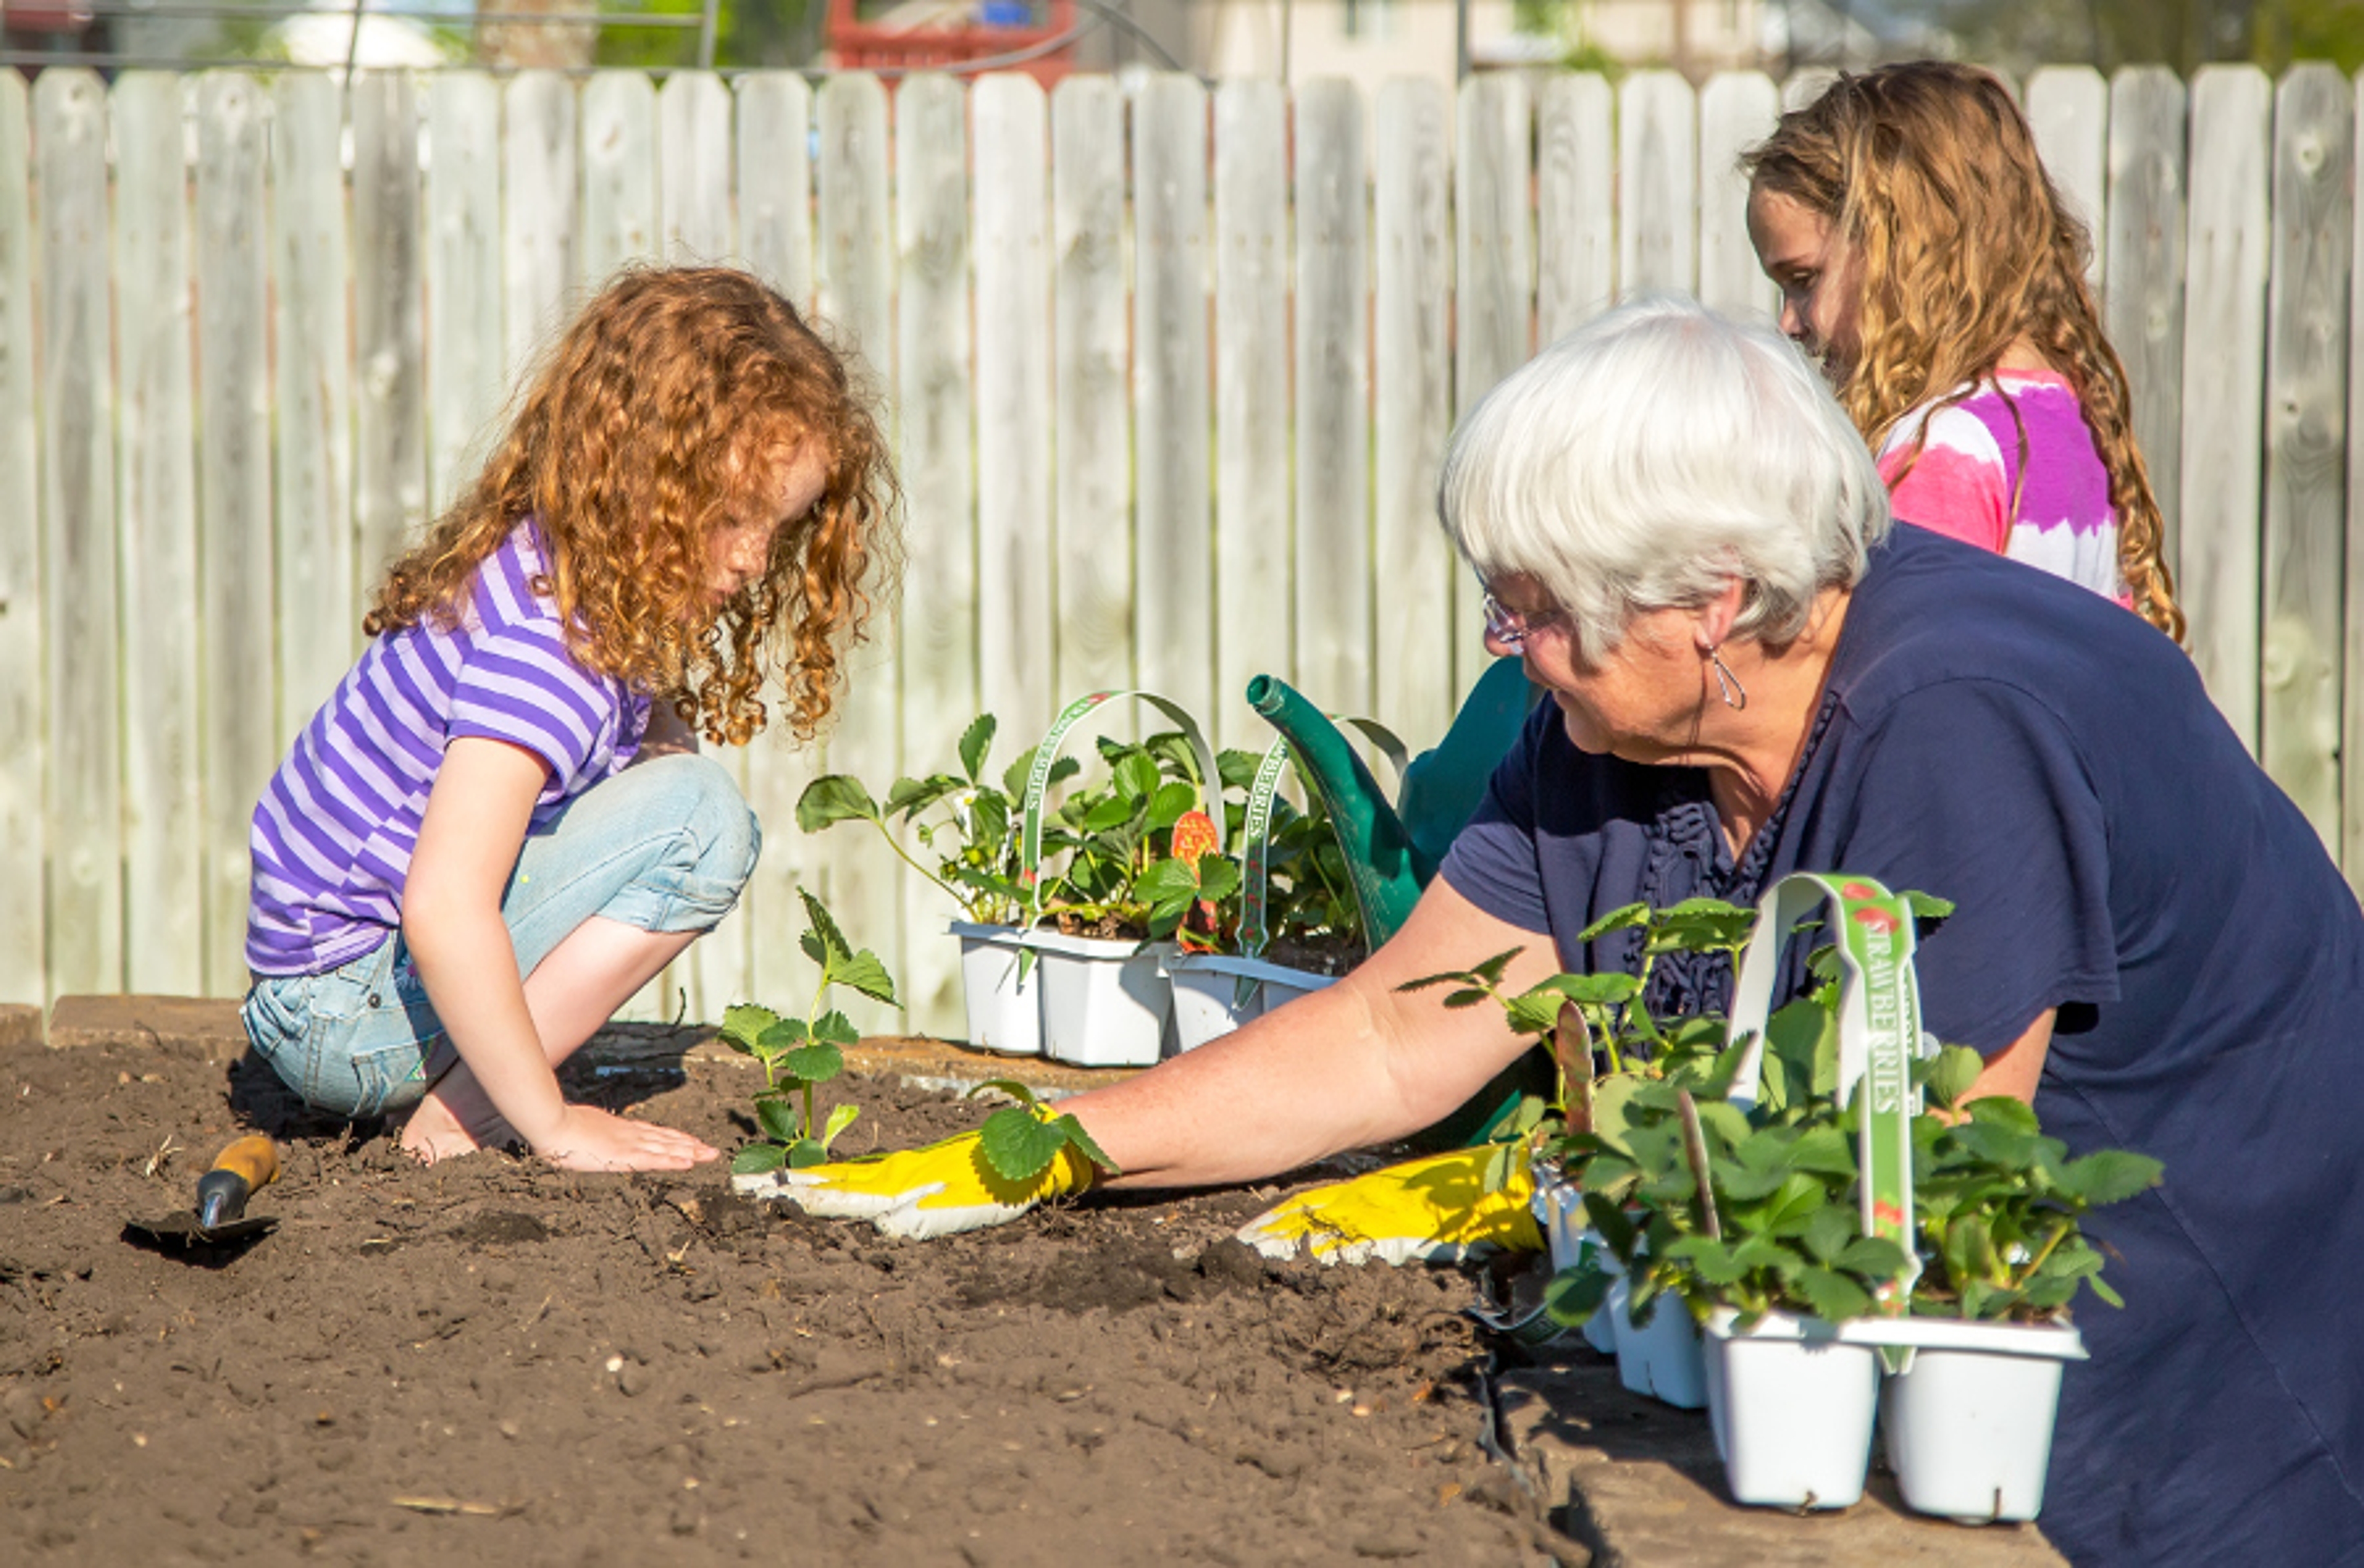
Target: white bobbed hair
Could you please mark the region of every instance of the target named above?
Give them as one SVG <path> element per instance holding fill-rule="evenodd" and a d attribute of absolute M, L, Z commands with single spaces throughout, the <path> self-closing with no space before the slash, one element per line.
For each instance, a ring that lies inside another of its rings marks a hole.
<path fill-rule="evenodd" d="M 1687 297 L 1655 295 L 1612 308 L 1556 342 L 1490 390 L 1455 432 L 1442 472 L 1439 508 L 1458 550 L 1485 582 L 1517 573 L 1533 578 L 1570 617 L 1578 662 L 1595 661 L 1614 649 L 1635 614 L 1702 605 L 1736 577 L 1748 590 L 1734 634 L 1779 648 L 1802 632 L 1818 590 L 1853 585 L 1890 522 L 1888 495 L 1865 442 L 1806 357 L 1771 328 L 1726 319 Z"/>

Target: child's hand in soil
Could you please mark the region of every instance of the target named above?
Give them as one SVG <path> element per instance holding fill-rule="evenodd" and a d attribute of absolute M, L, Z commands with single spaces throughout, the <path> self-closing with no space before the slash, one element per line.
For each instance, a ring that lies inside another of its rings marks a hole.
<path fill-rule="evenodd" d="M 556 1131 L 542 1140 L 536 1151 L 561 1168 L 577 1171 L 639 1171 L 684 1170 L 719 1157 L 719 1151 L 687 1133 L 659 1125 L 640 1122 L 588 1105 L 568 1104 Z"/>
<path fill-rule="evenodd" d="M 992 1169 L 982 1152 L 980 1133 L 971 1131 L 920 1149 L 860 1160 L 736 1176 L 734 1186 L 754 1196 L 785 1199 L 822 1218 L 869 1218 L 879 1230 L 891 1236 L 920 1240 L 997 1225 L 1016 1218 L 1043 1201 L 1085 1190 L 1098 1174 L 1092 1162 L 1073 1147 L 1064 1148 L 1039 1174 L 1027 1182 L 1009 1181 Z"/>
<path fill-rule="evenodd" d="M 1321 1262 L 1453 1262 L 1490 1251 L 1541 1251 L 1542 1238 L 1529 1206 L 1533 1187 L 1524 1148 L 1516 1151 L 1510 1179 L 1495 1192 L 1486 1191 L 1485 1169 L 1502 1151 L 1491 1145 L 1416 1160 L 1298 1195 L 1243 1227 L 1237 1237 L 1269 1257 L 1290 1258 L 1303 1251 Z"/>

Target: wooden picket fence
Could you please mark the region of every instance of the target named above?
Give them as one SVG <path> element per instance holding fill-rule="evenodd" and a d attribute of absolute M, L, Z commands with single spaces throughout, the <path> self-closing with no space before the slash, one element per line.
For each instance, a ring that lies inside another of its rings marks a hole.
<path fill-rule="evenodd" d="M 813 886 L 904 981 L 911 1024 L 958 1030 L 945 904 L 851 827 L 801 836 L 791 806 L 816 769 L 853 772 L 881 791 L 898 772 L 943 768 L 974 713 L 998 715 L 1003 761 L 1029 744 L 1065 697 L 1102 686 L 1154 688 L 1204 716 L 1221 744 L 1266 743 L 1239 693 L 1262 670 L 1421 742 L 1439 732 L 1480 657 L 1474 596 L 1433 521 L 1433 482 L 1455 416 L 1533 350 L 1626 290 L 1682 288 L 1726 309 L 1772 306 L 1747 244 L 1734 155 L 1770 127 L 1785 89 L 1763 75 L 1477 76 L 1457 93 L 1407 80 L 1366 97 L 1345 83 L 1071 78 L 1048 95 L 1029 77 L 836 77 L 519 73 L 197 75 L 0 72 L 0 1001 L 117 991 L 239 993 L 249 813 L 269 769 L 356 651 L 359 606 L 390 551 L 471 473 L 518 366 L 590 285 L 634 257 L 732 259 L 766 275 L 857 347 L 890 401 L 909 515 L 899 614 L 854 660 L 842 721 L 819 752 L 763 740 L 735 762 L 770 835 L 745 907 L 635 1006 L 711 1019 L 734 998 L 804 999 L 795 885 Z M 2340 760 L 2364 713 L 2348 602 L 2363 591 L 2345 409 L 2364 336 L 2354 328 L 2356 85 L 2329 66 L 2300 65 L 2276 83 L 2252 68 L 2038 71 L 2024 86 L 2053 173 L 2093 219 L 2110 328 L 2125 359 L 2202 672 L 2223 709 L 2351 868 L 2364 873 L 2364 788 L 2346 793 Z"/>

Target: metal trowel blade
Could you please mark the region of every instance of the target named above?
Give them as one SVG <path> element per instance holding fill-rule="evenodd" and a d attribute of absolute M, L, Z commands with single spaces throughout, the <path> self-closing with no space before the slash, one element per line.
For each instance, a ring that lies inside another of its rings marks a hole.
<path fill-rule="evenodd" d="M 210 1227 L 202 1225 L 194 1213 L 183 1212 L 154 1219 L 136 1219 L 126 1222 L 127 1240 L 184 1249 L 202 1247 L 227 1247 L 259 1239 L 276 1228 L 277 1217 L 248 1217 Z"/>

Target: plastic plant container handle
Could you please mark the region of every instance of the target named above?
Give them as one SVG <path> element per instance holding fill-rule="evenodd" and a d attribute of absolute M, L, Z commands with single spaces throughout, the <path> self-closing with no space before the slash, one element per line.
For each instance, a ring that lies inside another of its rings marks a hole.
<path fill-rule="evenodd" d="M 1750 1041 L 1734 1074 L 1730 1098 L 1745 1108 L 1753 1106 L 1762 1080 L 1762 1054 L 1777 969 L 1797 922 L 1820 909 L 1833 917 L 1827 928 L 1842 962 L 1836 1097 L 1843 1106 L 1859 1081 L 1865 1084 L 1858 1131 L 1862 1234 L 1887 1238 L 1901 1248 L 1908 1261 L 1904 1273 L 1879 1291 L 1880 1305 L 1889 1313 L 1901 1312 L 1922 1266 L 1914 1244 L 1911 1123 L 1919 1109 L 1919 1094 L 1912 1082 L 1912 1060 L 1925 1051 L 1913 964 L 1916 933 L 1911 906 L 1874 879 L 1840 873 L 1797 873 L 1784 878 L 1760 900 L 1757 925 L 1738 967 L 1727 1042 Z"/>
<path fill-rule="evenodd" d="M 1062 710 L 1038 744 L 1023 793 L 1020 878 L 1027 895 L 1027 925 L 1031 927 L 1040 913 L 1040 872 L 1043 809 L 1052 771 L 1067 734 L 1086 717 L 1114 699 L 1131 697 L 1149 703 L 1175 723 L 1192 750 L 1201 774 L 1201 808 L 1219 828 L 1223 820 L 1221 775 L 1213 751 L 1197 720 L 1181 706 L 1160 695 L 1143 690 L 1103 690 L 1077 698 Z"/>

